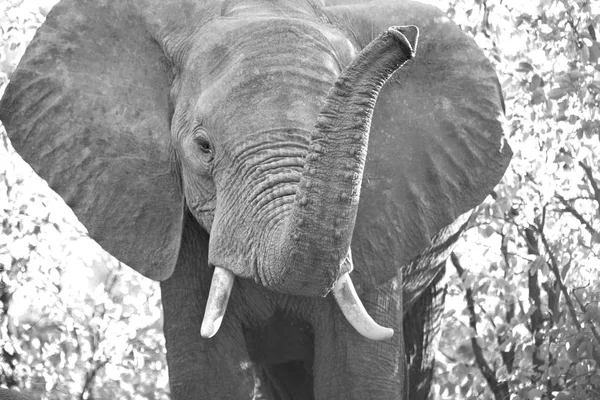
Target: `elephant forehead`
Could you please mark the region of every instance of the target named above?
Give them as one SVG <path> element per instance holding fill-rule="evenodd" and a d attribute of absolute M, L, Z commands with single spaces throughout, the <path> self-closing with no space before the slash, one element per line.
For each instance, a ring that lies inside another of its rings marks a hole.
<path fill-rule="evenodd" d="M 310 1 L 302 0 L 288 0 L 284 2 L 278 2 L 276 3 L 271 0 L 225 0 L 222 5 L 221 10 L 221 15 L 225 17 L 262 16 L 274 16 L 283 13 L 288 17 L 313 16 L 319 11 Z"/>
<path fill-rule="evenodd" d="M 310 79 L 305 76 L 297 76 L 296 81 L 292 79 L 295 74 L 289 73 L 281 76 L 271 75 L 253 77 L 236 85 L 216 85 L 203 92 L 196 104 L 196 110 L 194 114 L 214 130 L 215 135 L 221 132 L 228 136 L 245 135 L 261 131 L 277 129 L 277 128 L 310 130 L 314 125 L 324 97 L 330 85 L 327 81 L 317 84 L 309 85 Z"/>
<path fill-rule="evenodd" d="M 251 72 L 274 65 L 278 67 L 289 65 L 284 62 L 293 61 L 295 65 L 315 70 L 322 68 L 338 74 L 343 67 L 339 62 L 339 52 L 347 54 L 347 49 L 340 51 L 345 44 L 341 32 L 336 32 L 331 25 L 317 23 L 303 19 L 286 19 L 288 18 L 255 16 L 251 18 L 238 18 L 218 19 L 205 26 L 202 33 L 202 42 L 195 45 L 190 54 L 187 70 L 202 71 L 203 80 L 209 83 L 220 80 L 226 73 L 230 79 L 238 76 L 245 78 L 247 68 L 251 68 Z"/>
<path fill-rule="evenodd" d="M 219 124 L 228 124 L 228 130 L 251 130 L 262 129 L 265 124 L 296 122 L 314 124 L 322 100 L 341 71 L 348 57 L 350 43 L 345 43 L 342 34 L 329 25 L 322 26 L 305 20 L 286 20 L 275 18 L 261 18 L 253 20 L 228 21 L 225 27 L 219 26 L 220 34 L 210 35 L 214 42 L 210 45 L 204 44 L 201 50 L 193 55 L 193 60 L 188 63 L 188 75 L 196 81 L 200 90 L 195 105 L 197 115 L 212 119 Z"/>

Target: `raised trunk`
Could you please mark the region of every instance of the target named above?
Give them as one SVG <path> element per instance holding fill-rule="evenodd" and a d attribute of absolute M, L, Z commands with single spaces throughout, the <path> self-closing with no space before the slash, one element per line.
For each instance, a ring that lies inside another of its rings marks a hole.
<path fill-rule="evenodd" d="M 276 289 L 284 292 L 309 295 L 326 295 L 339 277 L 347 271 L 341 267 L 349 249 L 358 207 L 363 172 L 366 159 L 370 123 L 378 93 L 385 82 L 394 72 L 414 55 L 418 33 L 416 26 L 391 27 L 367 46 L 339 77 L 328 95 L 318 118 L 290 217 L 273 236 L 262 274 L 264 282 Z"/>

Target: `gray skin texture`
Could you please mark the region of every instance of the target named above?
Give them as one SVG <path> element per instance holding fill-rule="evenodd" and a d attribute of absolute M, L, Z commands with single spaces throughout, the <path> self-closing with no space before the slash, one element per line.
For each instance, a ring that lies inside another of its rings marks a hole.
<path fill-rule="evenodd" d="M 34 400 L 35 398 L 24 393 L 19 392 L 11 390 L 0 388 L 0 400 Z"/>
<path fill-rule="evenodd" d="M 161 280 L 171 391 L 173 399 L 252 399 L 257 381 L 266 399 L 424 399 L 429 388 L 444 289 L 439 282 L 444 263 L 466 222 L 465 213 L 480 203 L 502 176 L 512 153 L 502 138 L 503 103 L 496 74 L 477 46 L 437 9 L 407 0 L 328 5 L 306 0 L 153 1 L 63 0 L 51 11 L 17 67 L 0 105 L 0 116 L 15 148 L 72 208 L 95 240 L 116 257 L 151 279 Z M 345 269 L 341 265 L 350 245 L 354 261 L 352 276 L 365 307 L 377 322 L 397 331 L 390 341 L 374 342 L 361 337 L 347 322 L 328 292 Z M 217 335 L 206 341 L 199 334 L 214 265 L 237 274 L 226 317 Z M 416 25 L 420 31 L 417 47 L 416 30 L 406 27 L 400 42 L 388 34 L 376 42 L 376 57 L 360 58 L 359 52 L 389 26 Z M 378 91 L 388 74 L 412 56 L 416 46 L 416 55 Z"/>

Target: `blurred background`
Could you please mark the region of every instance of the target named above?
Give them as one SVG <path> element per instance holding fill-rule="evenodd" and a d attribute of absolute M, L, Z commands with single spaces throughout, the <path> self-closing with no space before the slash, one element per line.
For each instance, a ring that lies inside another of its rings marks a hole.
<path fill-rule="evenodd" d="M 477 217 L 447 265 L 447 293 L 431 399 L 600 399 L 600 126 L 600 1 L 582 0 L 428 0 L 440 8 L 480 45 L 497 68 L 505 97 L 507 121 L 506 134 L 515 154 L 505 177 L 477 211 Z M 4 131 L 0 128 L 0 386 L 24 389 L 45 399 L 168 399 L 168 384 L 158 284 L 142 277 L 108 255 L 90 239 L 67 206 L 47 186 L 13 151 Z M 0 95 L 26 47 L 56 0 L 0 0 Z"/>

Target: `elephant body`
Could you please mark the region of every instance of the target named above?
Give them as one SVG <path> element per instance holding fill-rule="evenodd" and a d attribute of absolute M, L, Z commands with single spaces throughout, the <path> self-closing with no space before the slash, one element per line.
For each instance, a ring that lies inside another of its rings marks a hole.
<path fill-rule="evenodd" d="M 373 399 L 426 398 L 431 380 L 433 347 L 445 292 L 440 283 L 445 261 L 468 220 L 467 212 L 480 203 L 502 176 L 512 153 L 502 138 L 503 101 L 496 74 L 478 47 L 437 9 L 411 1 L 333 2 L 326 4 L 310 0 L 123 1 L 63 0 L 53 9 L 26 52 L 0 103 L 0 116 L 17 151 L 61 195 L 104 249 L 148 277 L 160 280 L 171 391 L 173 399 Z M 378 342 L 359 335 L 361 321 L 348 317 L 340 299 L 350 277 L 367 312 L 386 329 L 372 325 Z"/>

